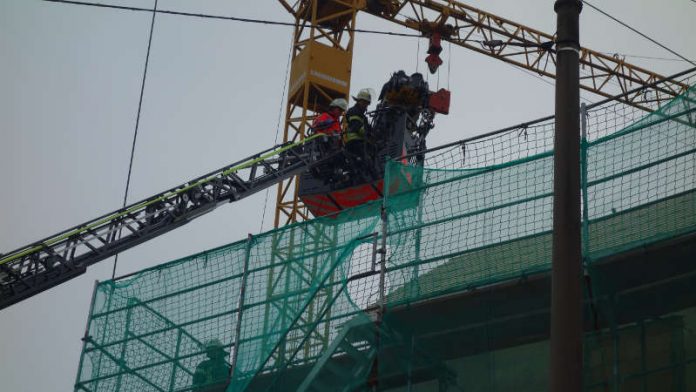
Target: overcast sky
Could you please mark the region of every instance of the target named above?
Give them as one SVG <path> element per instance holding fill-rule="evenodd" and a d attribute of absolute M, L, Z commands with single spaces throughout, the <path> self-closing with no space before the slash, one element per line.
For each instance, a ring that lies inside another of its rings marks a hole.
<path fill-rule="evenodd" d="M 0 254 L 121 207 L 136 115 L 151 15 L 144 13 L 49 3 L 38 0 L 0 0 Z M 130 202 L 143 198 L 240 159 L 273 145 L 279 122 L 292 29 L 159 14 L 156 21 L 131 185 Z M 112 258 L 90 268 L 86 274 L 0 312 L 0 391 L 67 391 L 73 389 L 93 282 L 111 278 Z M 453 46 L 451 56 L 445 44 L 443 69 L 439 84 L 452 90 L 452 111 L 448 117 L 438 117 L 429 145 L 434 146 L 553 113 L 553 81 L 544 81 L 502 62 Z M 224 206 L 190 224 L 122 254 L 117 268 L 120 275 L 231 242 L 261 230 L 265 192 L 232 205 Z M 691 0 L 596 0 L 592 2 L 690 59 L 696 59 L 695 3 Z M 415 39 L 359 34 L 355 45 L 352 87 L 379 89 L 394 70 L 423 71 L 426 42 Z M 669 59 L 674 56 L 586 7 L 581 16 L 581 45 L 600 51 Z M 164 9 L 284 21 L 292 20 L 276 0 L 159 0 L 159 8 Z M 467 3 L 549 33 L 556 31 L 552 0 L 472 0 Z M 690 67 L 685 62 L 628 57 L 628 61 L 666 75 Z M 404 31 L 380 19 L 361 14 L 358 19 L 359 28 Z M 271 228 L 275 191 L 268 199 L 264 230 Z M 151 7 L 153 1 L 104 1 L 105 3 Z"/>

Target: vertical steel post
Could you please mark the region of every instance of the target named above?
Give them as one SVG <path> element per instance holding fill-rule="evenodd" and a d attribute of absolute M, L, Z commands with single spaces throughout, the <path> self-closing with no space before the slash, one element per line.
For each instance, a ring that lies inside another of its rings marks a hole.
<path fill-rule="evenodd" d="M 586 261 L 589 256 L 589 208 L 588 185 L 588 154 L 587 131 L 587 107 L 585 103 L 582 103 L 580 108 L 581 114 L 581 180 L 582 202 L 582 259 Z"/>
<path fill-rule="evenodd" d="M 376 272 L 377 264 L 377 254 L 379 253 L 378 244 L 379 236 L 379 232 L 374 232 L 372 235 L 372 248 L 371 265 L 371 269 L 370 267 L 371 272 Z"/>
<path fill-rule="evenodd" d="M 110 289 L 108 296 L 106 308 L 107 315 L 106 316 L 101 329 L 101 335 L 103 336 L 106 332 L 109 323 L 109 319 L 111 315 L 111 308 L 112 302 L 114 295 L 115 289 L 115 285 L 113 280 L 106 282 L 109 283 Z M 101 361 L 104 356 L 102 352 L 99 356 L 97 360 L 97 366 L 96 364 L 97 369 L 101 369 Z M 98 386 L 100 381 L 96 381 L 93 390 L 99 390 Z M 95 343 L 92 341 L 93 345 Z"/>
<path fill-rule="evenodd" d="M 85 328 L 85 331 L 82 339 L 83 343 L 82 352 L 79 363 L 78 368 L 78 372 L 76 378 L 75 386 L 77 390 L 77 388 L 81 381 L 82 374 L 82 370 L 84 359 L 86 354 L 87 344 L 89 340 L 89 332 L 92 320 L 97 289 L 99 282 L 98 280 L 95 280 L 93 291 L 89 307 L 89 313 Z"/>
<path fill-rule="evenodd" d="M 612 345 L 613 354 L 612 369 L 612 377 L 611 384 L 613 392 L 618 392 L 620 389 L 621 380 L 620 367 L 620 334 L 617 325 L 615 317 L 612 317 L 610 329 L 610 333 Z M 618 304 L 615 298 L 612 302 L 612 306 L 617 309 Z"/>
<path fill-rule="evenodd" d="M 121 387 L 122 383 L 123 373 L 131 370 L 125 365 L 126 359 L 126 354 L 128 346 L 130 330 L 129 330 L 132 317 L 133 308 L 136 301 L 132 298 L 128 298 L 127 303 L 126 318 L 125 322 L 123 338 L 123 342 L 121 345 L 121 350 L 120 355 L 118 361 L 119 370 L 119 374 L 117 378 L 115 391 L 121 391 Z"/>
<path fill-rule="evenodd" d="M 407 383 L 407 392 L 413 392 L 413 368 L 414 354 L 415 338 L 415 334 L 411 334 L 410 344 L 409 351 L 408 370 Z"/>
<path fill-rule="evenodd" d="M 420 191 L 420 195 L 418 197 L 417 216 L 416 224 L 418 224 L 415 235 L 415 260 L 416 262 L 412 269 L 412 280 L 409 286 L 409 301 L 414 298 L 418 297 L 420 294 L 419 270 L 421 265 L 421 252 L 423 216 L 423 210 L 422 206 L 423 196 L 423 191 Z M 420 174 L 422 180 L 423 173 Z M 422 170 L 423 166 L 418 168 Z"/>
<path fill-rule="evenodd" d="M 387 250 L 386 246 L 387 240 L 387 216 L 386 207 L 383 206 L 381 209 L 381 247 L 379 251 L 380 253 L 380 263 L 379 286 L 379 297 L 380 309 L 379 313 L 380 321 L 381 322 L 386 305 L 385 300 L 386 256 Z"/>
<path fill-rule="evenodd" d="M 647 374 L 648 370 L 647 361 L 646 338 L 645 320 L 641 320 L 639 323 L 640 329 L 641 351 L 640 349 L 641 355 L 641 371 L 642 379 L 641 388 L 642 392 L 647 392 L 647 378 L 648 380 Z"/>
<path fill-rule="evenodd" d="M 177 339 L 175 348 L 175 352 L 173 356 L 172 367 L 172 372 L 170 378 L 169 387 L 169 391 L 175 391 L 176 379 L 177 367 L 180 366 L 178 362 L 178 358 L 180 354 L 180 350 L 181 346 L 183 331 L 182 329 L 178 329 L 177 334 Z"/>
<path fill-rule="evenodd" d="M 246 288 L 248 274 L 251 249 L 253 238 L 253 234 L 248 234 L 247 244 L 246 245 L 244 265 L 243 264 L 242 280 L 240 286 L 240 294 L 238 303 L 237 322 L 235 328 L 235 340 L 234 351 L 231 363 L 231 371 L 233 372 L 232 377 L 236 376 L 236 368 L 240 345 L 240 337 L 241 331 L 243 310 L 245 301 L 244 300 Z"/>
<path fill-rule="evenodd" d="M 375 379 L 372 381 L 371 390 L 378 391 L 381 348 L 382 342 L 383 320 L 386 312 L 385 287 L 386 263 L 386 251 L 387 225 L 386 192 L 380 212 L 381 220 L 381 245 L 379 250 L 380 256 L 379 289 L 379 308 L 378 306 L 375 334 L 375 342 L 373 343 L 377 350 L 376 356 L 372 365 L 371 378 Z M 385 190 L 387 187 L 388 181 L 385 179 Z"/>
<path fill-rule="evenodd" d="M 580 0 L 557 0 L 553 8 L 557 14 L 557 34 L 556 45 L 557 57 L 555 107 L 554 176 L 553 232 L 551 307 L 550 372 L 550 392 L 580 392 L 582 387 L 582 291 L 580 181 L 579 57 L 580 53 L 579 36 L 579 15 L 583 6 Z"/>
<path fill-rule="evenodd" d="M 388 224 L 387 226 L 388 215 L 387 211 L 389 195 L 389 189 L 391 189 L 390 162 L 390 157 L 385 155 L 384 193 L 382 200 L 380 211 L 381 225 L 381 237 L 380 262 L 379 289 L 379 320 L 380 324 L 386 309 L 385 291 L 386 267 L 387 237 Z"/>

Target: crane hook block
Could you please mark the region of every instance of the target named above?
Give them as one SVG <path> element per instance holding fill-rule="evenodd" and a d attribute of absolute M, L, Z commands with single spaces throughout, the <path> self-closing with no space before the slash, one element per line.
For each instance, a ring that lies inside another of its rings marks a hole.
<path fill-rule="evenodd" d="M 443 62 L 439 55 L 442 51 L 441 40 L 441 34 L 438 32 L 434 32 L 430 37 L 429 47 L 427 53 L 430 54 L 426 57 L 425 61 L 428 65 L 429 70 L 431 74 L 435 74 L 437 70 L 442 64 Z"/>

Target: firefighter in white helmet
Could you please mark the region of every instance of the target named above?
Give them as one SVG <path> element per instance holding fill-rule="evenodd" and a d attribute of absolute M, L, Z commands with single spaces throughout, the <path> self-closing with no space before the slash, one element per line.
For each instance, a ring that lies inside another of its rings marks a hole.
<path fill-rule="evenodd" d="M 350 154 L 356 170 L 362 172 L 362 174 L 373 173 L 374 169 L 372 138 L 372 130 L 369 122 L 365 114 L 372 100 L 372 93 L 370 89 L 361 89 L 356 96 L 353 97 L 356 103 L 346 112 L 343 139 L 346 151 Z"/>

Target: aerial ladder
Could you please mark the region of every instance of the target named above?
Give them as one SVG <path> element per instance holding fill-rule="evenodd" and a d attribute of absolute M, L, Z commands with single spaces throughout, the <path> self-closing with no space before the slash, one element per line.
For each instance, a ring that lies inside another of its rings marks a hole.
<path fill-rule="evenodd" d="M 179 227 L 213 210 L 221 205 L 237 201 L 295 176 L 301 176 L 309 189 L 307 197 L 330 197 L 341 192 L 350 192 L 354 198 L 356 192 L 383 184 L 385 159 L 404 153 L 417 153 L 425 148 L 425 138 L 434 125 L 434 112 L 445 113 L 449 110 L 436 99 L 441 93 L 431 92 L 427 83 L 417 73 L 411 78 L 400 70 L 385 84 L 377 111 L 371 113 L 374 130 L 372 141 L 376 150 L 371 160 L 364 157 L 372 166 L 356 165 L 354 156 L 341 147 L 340 134 L 328 134 L 319 129 L 313 129 L 311 135 L 298 141 L 284 143 L 265 150 L 232 164 L 130 205 L 0 256 L 0 309 L 15 303 L 84 273 L 89 266 Z M 315 216 L 335 214 L 356 204 L 343 205 L 336 199 L 332 209 L 313 210 Z M 381 195 L 368 191 L 361 203 L 379 199 Z M 334 181 L 339 173 L 341 181 Z M 407 100 L 399 99 L 402 94 Z"/>
<path fill-rule="evenodd" d="M 84 273 L 88 266 L 179 227 L 225 203 L 234 202 L 274 185 L 278 185 L 275 226 L 306 219 L 309 215 L 298 196 L 300 175 L 334 158 L 317 154 L 316 143 L 320 135 L 308 136 L 309 121 L 335 98 L 349 98 L 351 65 L 357 11 L 365 12 L 417 31 L 429 40 L 427 63 L 430 72 L 436 72 L 442 61 L 439 57 L 443 40 L 551 78 L 555 77 L 556 52 L 554 36 L 453 0 L 301 0 L 292 2 L 277 0 L 296 20 L 283 143 L 228 166 L 148 198 L 0 256 L 0 310 Z M 622 94 L 620 101 L 649 111 L 685 91 L 689 86 L 674 80 L 666 80 L 662 75 L 628 63 L 618 56 L 610 56 L 585 48 L 580 48 L 581 88 L 606 97 Z"/>
<path fill-rule="evenodd" d="M 89 266 L 125 250 L 168 232 L 214 210 L 218 206 L 240 200 L 289 178 L 309 170 L 333 158 L 334 154 L 321 154 L 317 146 L 323 135 L 318 133 L 299 142 L 281 144 L 260 152 L 249 157 L 160 193 L 0 256 L 0 309 L 8 306 L 84 273 Z"/>

